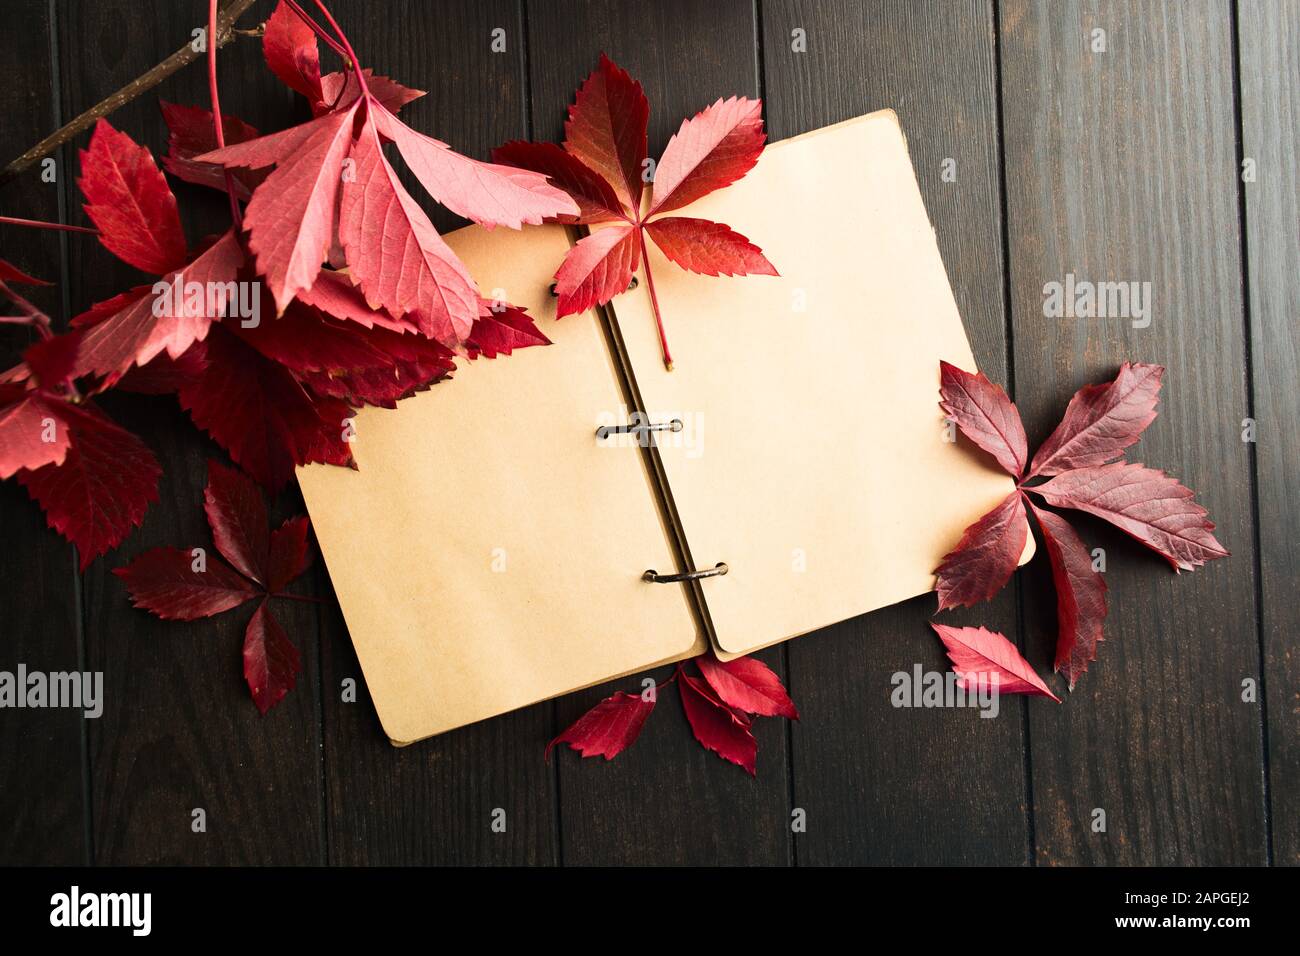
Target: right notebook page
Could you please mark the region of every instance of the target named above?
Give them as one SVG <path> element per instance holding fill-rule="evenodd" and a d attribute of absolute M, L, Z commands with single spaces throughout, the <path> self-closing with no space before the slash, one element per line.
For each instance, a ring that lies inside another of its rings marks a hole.
<path fill-rule="evenodd" d="M 884 110 L 770 146 L 747 177 L 674 214 L 724 222 L 762 248 L 781 276 L 711 277 L 686 273 L 652 248 L 648 255 L 676 369 L 664 369 L 643 273 L 638 288 L 614 300 L 614 310 L 647 411 L 654 421 L 681 418 L 686 427 L 659 442 L 668 483 L 695 568 L 727 562 L 730 573 L 701 582 L 707 611 L 721 656 L 729 658 L 928 591 L 935 585 L 933 571 L 969 525 L 1011 491 L 1014 483 L 964 440 L 951 443 L 937 402 L 940 359 L 974 371 L 975 366 L 896 116 Z"/>

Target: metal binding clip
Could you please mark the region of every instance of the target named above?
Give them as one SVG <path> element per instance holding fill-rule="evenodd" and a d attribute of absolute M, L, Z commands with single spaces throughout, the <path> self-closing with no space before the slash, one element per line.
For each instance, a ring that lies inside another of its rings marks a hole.
<path fill-rule="evenodd" d="M 684 428 L 684 423 L 679 419 L 674 419 L 666 423 L 635 423 L 616 426 L 599 426 L 595 433 L 598 440 L 602 440 L 614 434 L 634 434 L 640 442 L 645 443 L 649 437 L 649 433 L 661 431 L 681 432 Z"/>
<path fill-rule="evenodd" d="M 724 562 L 720 562 L 712 568 L 681 573 L 667 574 L 660 574 L 654 570 L 646 570 L 642 576 L 643 581 L 654 583 L 672 583 L 697 580 L 710 577 L 728 574 L 729 566 Z"/>

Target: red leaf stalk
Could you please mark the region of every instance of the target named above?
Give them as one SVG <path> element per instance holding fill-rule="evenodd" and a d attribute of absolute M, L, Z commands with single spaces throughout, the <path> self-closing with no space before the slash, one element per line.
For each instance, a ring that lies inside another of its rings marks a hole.
<path fill-rule="evenodd" d="M 324 42 L 341 58 L 349 59 L 348 51 L 326 31 L 294 0 L 285 0 L 285 4 L 297 16 Z"/>
<path fill-rule="evenodd" d="M 315 0 L 315 4 L 336 34 L 352 64 L 363 95 L 369 98 L 370 94 L 365 77 L 356 54 L 350 42 L 330 12 L 321 0 Z"/>
<path fill-rule="evenodd" d="M 209 86 L 215 136 L 217 148 L 224 148 L 225 142 L 221 109 L 219 99 L 216 64 L 217 54 L 217 45 L 215 41 L 217 30 L 218 0 L 209 0 L 209 10 L 207 40 Z M 242 217 L 234 185 L 234 177 L 230 170 L 226 168 L 224 175 L 234 225 L 237 231 L 242 227 Z"/>
<path fill-rule="evenodd" d="M 56 223 L 5 216 L 0 216 L 0 223 L 44 229 L 92 234 L 98 234 L 98 229 L 60 223 Z"/>
<path fill-rule="evenodd" d="M 642 247 L 644 267 L 648 290 L 657 327 L 658 334 L 666 370 L 672 371 L 674 366 L 672 358 L 666 339 L 653 279 L 648 251 L 644 239 L 644 230 L 642 230 Z"/>

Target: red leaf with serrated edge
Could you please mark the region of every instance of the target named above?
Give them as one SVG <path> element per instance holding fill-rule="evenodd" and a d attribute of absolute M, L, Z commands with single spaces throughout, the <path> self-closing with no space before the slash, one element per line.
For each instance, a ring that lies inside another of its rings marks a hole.
<path fill-rule="evenodd" d="M 210 460 L 207 485 L 204 492 L 205 511 L 217 549 L 240 572 L 264 587 L 268 582 L 270 554 L 270 538 L 267 509 L 260 488 L 241 472 Z"/>
<path fill-rule="evenodd" d="M 5 282 L 41 286 L 48 286 L 52 283 L 28 275 L 7 261 L 0 259 L 0 282 Z"/>
<path fill-rule="evenodd" d="M 1208 519 L 1206 510 L 1192 499 L 1195 493 L 1161 471 L 1138 464 L 1125 462 L 1063 472 L 1044 484 L 1027 489 L 1040 495 L 1051 505 L 1081 510 L 1101 518 L 1163 556 L 1175 570 L 1191 570 L 1209 561 L 1230 554 L 1213 535 L 1214 523 Z"/>
<path fill-rule="evenodd" d="M 23 361 L 38 385 L 47 389 L 57 386 L 69 378 L 74 370 L 80 345 L 81 332 L 75 331 L 70 333 L 40 340 L 28 347 L 23 354 Z"/>
<path fill-rule="evenodd" d="M 684 121 L 678 131 L 670 140 L 655 171 L 651 213 L 664 212 L 681 208 L 708 194 L 741 178 L 757 163 L 765 141 L 761 102 L 739 97 L 718 100 L 692 118 Z"/>
<path fill-rule="evenodd" d="M 113 386 L 116 390 L 155 395 L 172 394 L 201 376 L 206 366 L 206 351 L 204 343 L 197 343 L 177 359 L 173 359 L 164 352 L 145 365 L 134 367 L 119 379 Z"/>
<path fill-rule="evenodd" d="M 218 149 L 211 110 L 159 101 L 169 131 L 168 153 L 162 159 L 164 170 L 184 181 L 226 192 L 227 186 L 225 172 L 218 165 L 197 161 L 193 157 Z M 257 129 L 234 116 L 223 114 L 223 132 L 226 143 L 232 145 L 258 138 L 260 134 Z M 249 170 L 238 170 L 232 176 L 237 197 L 244 202 L 250 198 L 253 189 L 266 179 L 268 173 Z"/>
<path fill-rule="evenodd" d="M 61 406 L 59 414 L 69 427 L 71 445 L 62 464 L 48 464 L 35 470 L 19 472 L 18 479 L 45 511 L 49 525 L 77 546 L 80 554 L 80 570 L 84 572 L 95 557 L 117 546 L 140 523 L 149 504 L 158 499 L 157 484 L 162 471 L 151 451 L 137 438 L 112 422 L 90 403 Z"/>
<path fill-rule="evenodd" d="M 187 266 L 168 275 L 150 288 L 141 287 L 98 306 L 74 320 L 74 326 L 85 327 L 94 321 L 81 338 L 75 370 L 77 376 L 92 374 L 116 378 L 134 365 L 145 364 L 163 352 L 175 359 L 207 336 L 210 325 L 227 311 L 227 297 L 245 260 L 242 248 L 233 230 L 225 234 Z M 189 293 L 196 283 L 203 294 L 192 298 Z M 108 310 L 115 302 L 122 305 L 115 313 Z"/>
<path fill-rule="evenodd" d="M 271 594 L 278 594 L 310 565 L 307 543 L 309 524 L 307 516 L 300 516 L 286 521 L 270 535 L 270 558 L 267 587 Z"/>
<path fill-rule="evenodd" d="M 338 398 L 352 405 L 366 404 L 393 409 L 399 400 L 426 389 L 446 377 L 455 367 L 452 353 L 438 343 L 418 335 L 394 333 L 385 329 L 376 328 L 362 333 L 373 346 L 385 354 L 385 362 L 371 367 L 360 367 L 337 373 L 321 371 L 300 373 L 299 379 L 318 395 Z"/>
<path fill-rule="evenodd" d="M 639 215 L 643 187 L 642 164 L 647 154 L 647 133 L 649 106 L 641 85 L 602 53 L 598 67 L 585 80 L 568 112 L 565 128 L 564 149 L 609 182 L 628 214 Z"/>
<path fill-rule="evenodd" d="M 979 372 L 972 374 L 941 360 L 941 408 L 971 441 L 992 455 L 1009 474 L 1018 478 L 1024 471 L 1027 458 L 1027 441 L 1019 413 L 1004 391 Z"/>
<path fill-rule="evenodd" d="M 1013 491 L 994 508 L 968 527 L 954 550 L 945 555 L 941 565 L 936 569 L 939 610 L 960 606 L 970 606 L 993 597 L 1007 582 L 1017 566 L 1026 544 L 1029 528 L 1020 491 Z"/>
<path fill-rule="evenodd" d="M 679 671 L 679 690 L 683 708 L 696 739 L 707 749 L 712 751 L 722 758 L 743 768 L 752 776 L 756 776 L 756 759 L 757 743 L 751 731 L 748 720 L 718 699 L 705 683 L 683 672 Z"/>
<path fill-rule="evenodd" d="M 195 570 L 200 557 L 190 549 L 160 547 L 144 552 L 127 566 L 113 569 L 113 573 L 125 582 L 134 607 L 148 611 L 163 619 L 188 621 L 208 617 L 238 606 L 259 595 L 260 590 L 214 555 L 203 555 L 201 570 Z"/>
<path fill-rule="evenodd" d="M 640 262 L 640 242 L 638 229 L 628 224 L 619 224 L 598 230 L 578 242 L 567 254 L 556 274 L 557 318 L 582 312 L 598 304 L 604 304 L 627 288 Z"/>
<path fill-rule="evenodd" d="M 752 657 L 742 657 L 724 662 L 710 655 L 705 655 L 695 658 L 702 674 L 722 702 L 738 710 L 761 716 L 781 716 L 798 720 L 798 712 L 777 675 L 764 663 Z"/>
<path fill-rule="evenodd" d="M 21 385 L 3 384 L 0 388 L 0 480 L 9 478 L 24 469 L 33 470 L 47 466 L 56 467 L 65 462 L 70 445 L 70 434 L 58 407 L 62 403 L 49 400 L 37 392 L 29 391 Z"/>
<path fill-rule="evenodd" d="M 531 317 L 521 308 L 504 304 L 494 305 L 485 300 L 482 304 L 481 315 L 476 321 L 466 345 L 468 357 L 472 359 L 482 356 L 491 359 L 503 354 L 510 355 L 514 350 L 528 347 L 550 345 L 551 341 L 537 329 Z"/>
<path fill-rule="evenodd" d="M 116 130 L 104 119 L 99 119 L 87 149 L 80 152 L 81 174 L 78 184 L 87 201 L 84 210 L 98 228 L 100 242 L 120 259 L 145 272 L 162 275 L 180 267 L 187 260 L 187 247 L 175 199 L 148 149 L 135 143 L 129 136 Z"/>
<path fill-rule="evenodd" d="M 301 669 L 300 654 L 271 613 L 266 599 L 259 606 L 247 626 L 243 649 L 244 675 L 255 704 L 263 715 L 282 700 L 295 685 L 297 676 Z"/>
<path fill-rule="evenodd" d="M 351 105 L 361 94 L 360 85 L 357 81 L 355 71 L 328 73 L 321 78 L 322 100 L 313 104 L 313 111 L 319 115 L 331 109 L 342 109 Z M 398 83 L 387 77 L 374 74 L 370 68 L 364 68 L 361 72 L 364 76 L 371 95 L 383 106 L 393 114 L 397 114 L 404 105 L 426 95 L 425 91 L 413 89 Z"/>
<path fill-rule="evenodd" d="M 604 699 L 548 744 L 545 751 L 545 759 L 549 759 L 552 748 L 558 743 L 566 743 L 584 757 L 602 756 L 609 761 L 635 742 L 655 704 L 654 699 L 648 700 L 620 691 Z"/>
<path fill-rule="evenodd" d="M 263 38 L 263 53 L 268 67 L 286 85 L 314 102 L 322 98 L 322 88 L 318 44 L 313 30 L 284 3 L 280 1 L 266 22 Z"/>
<path fill-rule="evenodd" d="M 539 224 L 556 214 L 577 215 L 579 207 L 567 194 L 549 183 L 544 175 L 526 169 L 477 161 L 456 153 L 444 143 L 410 129 L 380 105 L 371 104 L 371 116 L 380 135 L 393 142 L 409 168 L 431 196 L 454 213 L 488 226 L 501 225 L 516 229 L 525 224 Z"/>
<path fill-rule="evenodd" d="M 1022 694 L 1044 696 L 1060 703 L 1060 699 L 1050 690 L 1012 643 L 1002 634 L 989 631 L 982 627 L 953 627 L 931 622 L 932 627 L 941 639 L 959 677 L 957 684 L 964 689 L 971 689 L 972 677 L 976 682 L 994 685 L 999 694 Z"/>
<path fill-rule="evenodd" d="M 392 362 L 388 354 L 370 343 L 368 330 L 358 325 L 327 320 L 322 314 L 298 302 L 293 302 L 283 315 L 250 328 L 231 326 L 232 332 L 267 357 L 295 373 L 324 372 L 335 375 L 356 369 L 391 368 Z"/>
<path fill-rule="evenodd" d="M 406 318 L 395 318 L 386 311 L 373 309 L 367 304 L 364 296 L 347 275 L 330 269 L 322 269 L 310 289 L 301 290 L 298 295 L 299 301 L 313 307 L 334 318 L 356 323 L 366 328 L 379 327 L 398 332 L 418 332 L 417 326 Z"/>
<path fill-rule="evenodd" d="M 1068 470 L 1101 465 L 1122 457 L 1125 449 L 1138 441 L 1141 433 L 1156 417 L 1156 408 L 1164 367 L 1157 365 L 1124 362 L 1113 382 L 1084 386 L 1073 396 L 1060 423 L 1035 454 L 1029 470 L 1029 476 L 1055 475 Z"/>
<path fill-rule="evenodd" d="M 1064 674 L 1072 691 L 1090 662 L 1096 659 L 1097 645 L 1103 638 L 1103 625 L 1107 613 L 1106 586 L 1101 574 L 1093 570 L 1091 554 L 1072 527 L 1061 517 L 1027 502 L 1039 524 L 1049 556 L 1057 595 L 1058 617 L 1058 635 L 1054 670 Z"/>
<path fill-rule="evenodd" d="M 274 493 L 288 483 L 296 465 L 318 462 L 340 465 L 352 464 L 351 447 L 344 439 L 344 420 L 351 417 L 351 408 L 341 401 L 312 395 L 282 366 L 269 360 L 223 328 L 214 328 L 207 344 L 207 366 L 200 379 L 181 388 L 178 396 L 197 426 L 207 431 L 247 473 Z"/>
<path fill-rule="evenodd" d="M 619 199 L 605 179 L 555 144 L 512 141 L 492 150 L 493 162 L 531 170 L 546 175 L 576 203 L 579 211 L 577 215 L 560 215 L 548 217 L 547 221 L 588 224 L 612 221 L 625 218 Z"/>
<path fill-rule="evenodd" d="M 707 220 L 683 217 L 665 217 L 648 223 L 646 229 L 652 239 L 670 261 L 689 271 L 710 276 L 727 275 L 777 275 L 776 269 L 763 255 L 761 249 L 748 241 L 746 237 L 722 224 Z"/>

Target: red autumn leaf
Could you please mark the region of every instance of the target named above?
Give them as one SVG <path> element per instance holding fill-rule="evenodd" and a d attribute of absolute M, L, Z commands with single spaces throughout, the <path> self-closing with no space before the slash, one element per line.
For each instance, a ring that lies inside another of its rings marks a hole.
<path fill-rule="evenodd" d="M 266 506 L 259 488 L 242 473 L 213 460 L 209 462 L 208 481 L 204 494 L 205 512 L 217 549 L 238 571 L 260 585 L 267 586 L 270 555 L 270 536 Z"/>
<path fill-rule="evenodd" d="M 201 563 L 195 549 L 160 547 L 146 551 L 127 566 L 114 569 L 113 573 L 122 579 L 136 608 L 146 610 L 165 620 L 189 621 L 208 617 L 236 607 L 257 596 L 260 590 L 214 555 L 203 555 Z"/>
<path fill-rule="evenodd" d="M 63 404 L 57 412 L 69 429 L 70 446 L 62 464 L 50 464 L 18 474 L 18 479 L 46 512 L 48 524 L 78 547 L 82 572 L 100 554 L 118 545 L 142 520 L 149 503 L 158 499 L 157 484 L 162 471 L 152 453 L 138 438 L 113 423 L 89 402 L 79 405 Z"/>
<path fill-rule="evenodd" d="M 579 209 L 578 214 L 553 216 L 546 220 L 575 224 L 591 224 L 612 221 L 624 218 L 620 201 L 606 180 L 559 146 L 551 143 L 534 143 L 523 141 L 511 141 L 493 150 L 492 160 L 500 164 L 519 167 L 542 173 L 574 200 Z"/>
<path fill-rule="evenodd" d="M 756 776 L 756 759 L 757 743 L 751 731 L 749 721 L 717 698 L 704 682 L 679 670 L 679 691 L 683 708 L 696 739 L 707 749 L 714 752 L 723 759 L 742 767 L 752 776 Z"/>
<path fill-rule="evenodd" d="M 1097 645 L 1103 638 L 1103 624 L 1107 613 L 1106 586 L 1101 574 L 1094 570 L 1089 550 L 1066 520 L 1029 502 L 1029 506 L 1038 521 L 1050 559 L 1057 597 L 1058 613 L 1058 634 L 1054 670 L 1064 674 L 1072 691 L 1090 662 L 1096 659 Z"/>
<path fill-rule="evenodd" d="M 159 101 L 169 131 L 168 153 L 162 160 L 164 169 L 181 180 L 223 191 L 227 189 L 226 177 L 222 168 L 214 164 L 196 161 L 194 157 L 218 148 L 211 110 Z M 234 116 L 223 114 L 223 131 L 226 143 L 232 145 L 260 137 L 258 130 Z M 265 173 L 248 170 L 238 170 L 233 177 L 236 194 L 241 201 L 248 201 L 253 190 L 267 177 Z"/>
<path fill-rule="evenodd" d="M 262 715 L 278 704 L 295 685 L 297 676 L 301 669 L 300 654 L 271 613 L 267 601 L 263 600 L 247 625 L 243 649 L 244 675 L 255 704 Z"/>
<path fill-rule="evenodd" d="M 347 108 L 362 94 L 355 70 L 327 74 L 321 77 L 322 99 L 313 104 L 313 111 L 319 115 L 331 109 Z M 410 88 L 396 82 L 385 76 L 374 74 L 371 69 L 366 68 L 361 71 L 371 95 L 392 113 L 397 114 L 403 106 L 425 95 L 425 91 Z"/>
<path fill-rule="evenodd" d="M 0 282 L 8 282 L 40 286 L 48 286 L 52 283 L 30 276 L 5 260 L 0 259 Z"/>
<path fill-rule="evenodd" d="M 385 311 L 373 309 L 367 304 L 363 294 L 353 283 L 349 276 L 331 269 L 322 269 L 312 287 L 299 291 L 298 300 L 334 318 L 356 323 L 366 328 L 379 327 L 398 332 L 418 332 L 417 327 L 406 318 L 395 318 Z"/>
<path fill-rule="evenodd" d="M 178 358 L 173 360 L 165 351 L 145 365 L 134 367 L 114 383 L 116 390 L 155 395 L 172 394 L 201 376 L 206 366 L 206 349 L 204 343 L 197 343 Z"/>
<path fill-rule="evenodd" d="M 635 742 L 655 704 L 655 699 L 647 700 L 638 695 L 630 695 L 620 691 L 602 700 L 547 745 L 544 756 L 548 761 L 552 748 L 558 743 L 566 743 L 583 757 L 602 756 L 608 761 Z"/>
<path fill-rule="evenodd" d="M 640 262 L 640 233 L 634 225 L 620 224 L 603 228 L 580 240 L 565 257 L 556 274 L 557 317 L 581 312 L 598 304 L 604 304 L 627 288 Z"/>
<path fill-rule="evenodd" d="M 288 483 L 296 465 L 318 462 L 340 465 L 351 464 L 351 449 L 343 437 L 345 419 L 351 418 L 350 406 L 333 398 L 320 398 L 307 391 L 283 366 L 268 359 L 224 328 L 214 328 L 206 346 L 207 366 L 199 379 L 180 388 L 179 399 L 198 427 L 206 430 L 248 474 L 274 493 Z"/>
<path fill-rule="evenodd" d="M 1213 536 L 1214 523 L 1207 518 L 1207 510 L 1193 500 L 1194 493 L 1172 477 L 1139 464 L 1123 462 L 1063 472 L 1044 484 L 1028 489 L 1040 495 L 1051 505 L 1081 510 L 1100 517 L 1166 558 L 1175 570 L 1192 570 L 1206 562 L 1230 554 Z"/>
<path fill-rule="evenodd" d="M 931 626 L 943 642 L 955 672 L 959 675 L 958 686 L 969 690 L 972 679 L 992 683 L 1000 694 L 1022 694 L 1046 696 L 1060 704 L 1060 699 L 1050 690 L 1012 643 L 1004 635 L 979 627 L 952 627 L 931 622 Z"/>
<path fill-rule="evenodd" d="M 1103 465 L 1122 456 L 1126 448 L 1137 442 L 1141 433 L 1156 417 L 1156 406 L 1164 368 L 1157 365 L 1124 362 L 1113 382 L 1086 386 L 1078 391 L 1071 400 L 1059 425 L 1038 450 L 1030 466 L 1030 476 L 1055 475 L 1068 470 Z"/>
<path fill-rule="evenodd" d="M 602 53 L 598 66 L 583 83 L 569 111 L 565 127 L 564 149 L 602 177 L 611 185 L 628 215 L 639 216 L 643 184 L 643 162 L 647 154 L 647 132 L 649 105 L 641 86 Z"/>
<path fill-rule="evenodd" d="M 970 606 L 993 597 L 1007 582 L 1017 566 L 1026 544 L 1029 528 L 1021 493 L 1014 490 L 994 508 L 966 529 L 956 548 L 945 556 L 940 566 L 936 569 L 939 610 L 960 606 Z"/>
<path fill-rule="evenodd" d="M 732 97 L 725 100 L 720 99 L 691 119 L 685 120 L 669 142 L 655 171 L 651 213 L 679 209 L 716 190 L 727 186 L 744 176 L 757 163 L 765 141 L 761 101 Z"/>
<path fill-rule="evenodd" d="M 284 3 L 279 1 L 266 22 L 263 38 L 263 54 L 269 68 L 285 84 L 314 102 L 323 98 L 318 46 L 314 31 Z"/>
<path fill-rule="evenodd" d="M 501 354 L 510 355 L 515 349 L 552 344 L 550 340 L 537 329 L 532 319 L 524 309 L 503 304 L 495 306 L 485 301 L 466 344 L 468 357 L 472 359 L 482 356 L 492 360 Z"/>
<path fill-rule="evenodd" d="M 27 348 L 23 354 L 23 361 L 37 384 L 44 388 L 52 388 L 61 384 L 73 374 L 80 345 L 81 333 L 75 332 L 39 340 Z"/>
<path fill-rule="evenodd" d="M 761 249 L 725 225 L 707 220 L 683 217 L 665 217 L 648 223 L 645 230 L 669 260 L 689 271 L 710 276 L 727 275 L 777 275 L 775 268 L 763 255 Z"/>
<path fill-rule="evenodd" d="M 751 657 L 740 657 L 724 663 L 711 655 L 704 655 L 695 659 L 702 674 L 722 702 L 740 711 L 761 716 L 782 716 L 797 720 L 798 712 L 777 675 L 761 661 Z"/>
<path fill-rule="evenodd" d="M 120 259 L 146 272 L 161 275 L 178 268 L 187 260 L 187 248 L 175 199 L 148 149 L 135 143 L 129 136 L 116 130 L 104 119 L 99 119 L 88 148 L 80 153 L 82 174 L 78 183 L 87 200 L 85 211 L 98 228 L 100 242 Z"/>
<path fill-rule="evenodd" d="M 184 268 L 170 273 L 153 287 L 141 286 L 96 306 L 72 321 L 73 327 L 84 328 L 75 371 L 76 376 L 95 374 L 114 379 L 135 365 L 144 365 L 163 352 L 175 360 L 207 335 L 212 322 L 225 314 L 228 296 L 244 262 L 244 254 L 234 230 L 230 230 Z M 190 296 L 190 289 L 200 289 L 200 296 Z"/>
<path fill-rule="evenodd" d="M 968 438 L 995 458 L 1004 470 L 1014 477 L 1020 477 L 1024 471 L 1027 458 L 1027 441 L 1019 413 L 1004 391 L 979 372 L 972 374 L 941 360 L 940 407 L 958 426 Z"/>
<path fill-rule="evenodd" d="M 304 515 L 284 521 L 281 526 L 270 534 L 270 555 L 267 580 L 267 590 L 273 595 L 278 594 L 310 565 L 307 540 L 309 521 Z"/>
<path fill-rule="evenodd" d="M 70 446 L 70 435 L 57 406 L 63 403 L 49 401 L 40 392 L 30 391 L 21 385 L 0 384 L 0 479 L 6 479 L 25 469 L 34 470 L 47 466 L 56 467 L 64 463 Z"/>

